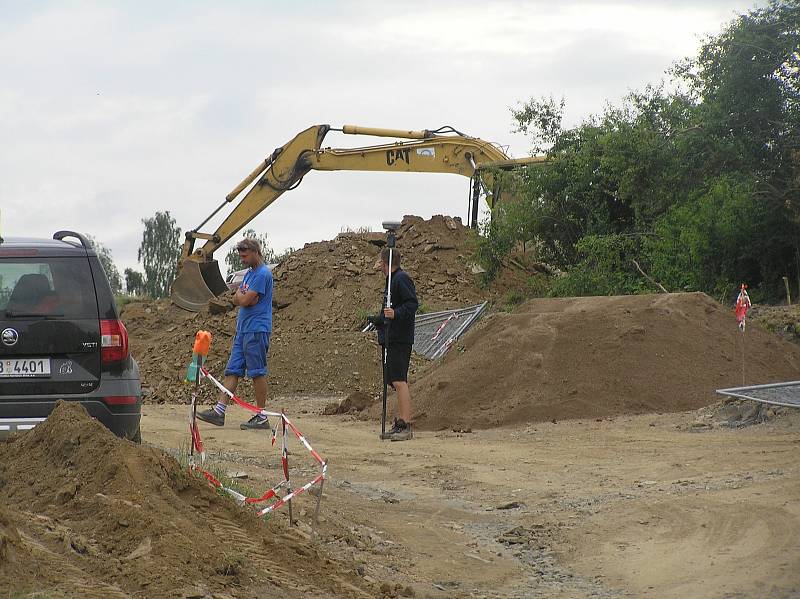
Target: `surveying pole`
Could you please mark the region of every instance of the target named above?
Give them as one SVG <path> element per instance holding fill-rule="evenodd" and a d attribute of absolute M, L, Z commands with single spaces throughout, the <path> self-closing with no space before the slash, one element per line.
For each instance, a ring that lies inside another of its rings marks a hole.
<path fill-rule="evenodd" d="M 391 288 L 393 257 L 393 251 L 396 246 L 396 232 L 402 223 L 395 221 L 385 221 L 381 224 L 387 232 L 387 247 L 389 251 L 387 282 L 384 308 L 391 308 Z M 384 441 L 387 437 L 386 432 L 388 382 L 387 362 L 388 348 L 391 320 L 387 320 L 384 324 L 384 340 L 382 357 L 383 361 L 383 388 L 382 407 L 381 430 L 380 438 Z"/>

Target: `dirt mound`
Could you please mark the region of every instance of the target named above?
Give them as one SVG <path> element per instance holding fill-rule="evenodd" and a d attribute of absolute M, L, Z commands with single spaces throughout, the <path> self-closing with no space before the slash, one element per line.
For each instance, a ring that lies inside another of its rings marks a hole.
<path fill-rule="evenodd" d="M 348 395 L 345 399 L 340 402 L 333 402 L 329 404 L 324 408 L 323 413 L 325 415 L 350 414 L 351 413 L 355 414 L 367 409 L 375 402 L 373 397 L 365 393 L 357 391 Z"/>
<path fill-rule="evenodd" d="M 412 386 L 417 427 L 426 428 L 463 427 L 482 428 L 520 422 L 606 417 L 622 414 L 683 411 L 700 407 L 718 400 L 714 389 L 742 385 L 743 351 L 746 382 L 752 384 L 796 379 L 800 361 L 800 349 L 750 324 L 744 337 L 738 331 L 732 313 L 701 293 L 682 294 L 530 300 L 511 313 L 493 314 L 465 336 L 436 367 L 429 369 Z M 379 407 L 372 407 L 371 416 L 379 416 Z"/>
<path fill-rule="evenodd" d="M 9 517 L 1 507 L 0 510 L 0 565 L 4 565 L 16 560 L 22 542 L 17 530 L 11 522 Z"/>
<path fill-rule="evenodd" d="M 382 233 L 341 233 L 334 240 L 308 244 L 294 253 L 275 269 L 274 326 L 270 350 L 270 391 L 274 394 L 346 394 L 355 391 L 377 394 L 381 386 L 380 353 L 373 334 L 361 334 L 366 315 L 379 309 L 384 277 L 373 265 L 386 238 Z M 235 310 L 219 314 L 185 312 L 164 299 L 156 302 L 135 302 L 126 306 L 122 317 L 130 332 L 132 353 L 140 363 L 147 402 L 186 401 L 190 392 L 181 381 L 190 358 L 193 336 L 199 328 L 210 330 L 214 336 L 209 365 L 211 371 L 221 376 L 235 329 Z M 435 215 L 429 220 L 407 215 L 397 233 L 397 246 L 402 254 L 402 267 L 414 278 L 422 310 L 438 310 L 467 305 L 502 295 L 512 286 L 523 287 L 528 274 L 516 269 L 504 273 L 497 285 L 488 291 L 480 288 L 468 259 L 470 231 L 457 219 Z M 204 397 L 211 397 L 211 386 L 205 385 Z M 252 396 L 246 387 L 242 394 Z"/>
<path fill-rule="evenodd" d="M 347 567 L 320 554 L 315 547 L 287 529 L 284 517 L 273 517 L 267 524 L 214 490 L 161 451 L 120 440 L 87 414 L 82 405 L 60 402 L 47 421 L 10 442 L 0 444 L 0 499 L 5 511 L 0 514 L 0 595 L 55 589 L 67 596 L 96 597 L 203 597 L 222 592 L 234 597 L 279 596 L 334 596 L 359 594 L 357 586 L 365 586 Z"/>

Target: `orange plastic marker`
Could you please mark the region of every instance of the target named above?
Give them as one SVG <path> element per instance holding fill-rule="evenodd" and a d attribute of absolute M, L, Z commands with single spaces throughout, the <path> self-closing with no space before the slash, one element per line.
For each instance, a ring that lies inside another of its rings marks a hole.
<path fill-rule="evenodd" d="M 184 379 L 187 382 L 199 385 L 200 379 L 200 371 L 209 353 L 212 335 L 209 331 L 199 330 L 196 334 L 194 343 L 192 360 L 187 370 L 187 373 Z"/>
<path fill-rule="evenodd" d="M 209 353 L 212 336 L 209 331 L 199 330 L 196 334 L 192 353 L 205 357 L 207 357 Z"/>

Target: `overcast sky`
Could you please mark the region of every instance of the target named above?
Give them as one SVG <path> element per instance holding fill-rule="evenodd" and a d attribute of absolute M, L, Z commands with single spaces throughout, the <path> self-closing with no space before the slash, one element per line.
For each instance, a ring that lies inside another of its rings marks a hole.
<path fill-rule="evenodd" d="M 266 155 L 308 126 L 321 123 L 421 129 L 449 124 L 473 136 L 508 145 L 511 156 L 526 156 L 530 145 L 524 136 L 513 133 L 509 107 L 529 98 L 553 95 L 566 99 L 566 125 L 574 124 L 635 89 L 660 81 L 671 62 L 695 53 L 704 36 L 718 33 L 723 24 L 755 5 L 747 0 L 601 1 L 444 1 L 146 2 L 0 2 L 0 205 L 3 236 L 46 236 L 65 228 L 91 234 L 110 248 L 119 269 L 134 265 L 143 230 L 142 219 L 168 209 L 183 230 L 195 228 Z M 452 175 L 311 172 L 298 189 L 287 193 L 250 223 L 278 249 L 334 237 L 343 227 L 369 226 L 381 231 L 380 223 L 406 214 L 467 216 L 468 180 Z M 336 147 L 366 145 L 383 140 L 330 133 L 324 144 Z"/>

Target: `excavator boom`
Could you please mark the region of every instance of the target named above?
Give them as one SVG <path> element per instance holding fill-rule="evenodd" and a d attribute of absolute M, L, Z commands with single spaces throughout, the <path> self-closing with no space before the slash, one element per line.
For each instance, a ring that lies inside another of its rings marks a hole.
<path fill-rule="evenodd" d="M 418 131 L 371 128 L 349 125 L 335 130 L 350 135 L 367 135 L 409 140 L 377 145 L 343 149 L 322 148 L 322 142 L 332 127 L 318 124 L 303 131 L 260 163 L 249 175 L 226 196 L 225 201 L 195 230 L 187 231 L 179 262 L 179 273 L 171 288 L 171 297 L 176 304 L 190 311 L 201 311 L 210 299 L 226 291 L 227 287 L 220 273 L 217 261 L 213 257 L 214 252 L 285 192 L 295 188 L 310 170 L 335 171 L 340 170 L 397 172 L 450 173 L 473 178 L 476 192 L 483 186 L 490 208 L 494 200 L 490 191 L 494 186 L 491 174 L 493 168 L 507 169 L 542 162 L 544 157 L 511 159 L 495 145 L 480 139 L 462 135 L 450 128 Z M 198 230 L 221 210 L 242 194 L 247 187 L 251 187 L 212 235 Z M 473 222 L 477 217 L 477 192 L 473 201 Z M 206 241 L 200 248 L 194 248 L 198 238 Z"/>

